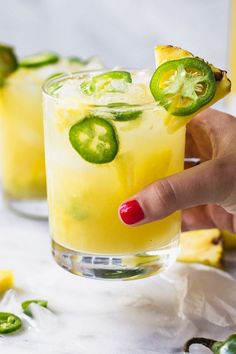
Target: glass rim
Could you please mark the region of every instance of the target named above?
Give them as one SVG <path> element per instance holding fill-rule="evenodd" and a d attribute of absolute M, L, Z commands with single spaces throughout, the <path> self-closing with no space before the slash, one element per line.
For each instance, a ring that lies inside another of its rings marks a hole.
<path fill-rule="evenodd" d="M 49 78 L 43 83 L 42 88 L 42 92 L 48 97 L 56 101 L 60 99 L 48 91 L 48 90 L 52 84 L 62 82 L 68 79 L 73 79 L 80 76 L 91 76 L 94 74 L 104 73 L 108 71 L 125 70 L 125 71 L 134 72 L 150 71 L 150 73 L 155 72 L 150 69 L 133 69 L 120 67 L 118 68 L 108 68 L 91 70 L 78 71 L 71 73 L 63 73 L 57 76 Z M 129 104 L 125 102 L 115 102 L 120 104 L 118 107 L 107 106 L 110 104 L 91 104 L 86 102 L 80 104 L 88 105 L 93 111 L 98 109 L 106 111 L 113 112 L 118 110 L 122 112 L 123 111 L 131 110 L 135 111 L 140 110 L 163 110 L 164 108 L 157 102 L 153 99 L 154 100 L 147 103 L 141 104 Z"/>

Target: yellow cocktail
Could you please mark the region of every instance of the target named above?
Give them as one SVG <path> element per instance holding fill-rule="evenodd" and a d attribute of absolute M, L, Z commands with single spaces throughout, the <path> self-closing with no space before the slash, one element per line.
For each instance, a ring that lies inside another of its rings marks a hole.
<path fill-rule="evenodd" d="M 36 217 L 47 217 L 46 198 L 46 184 L 43 131 L 42 104 L 41 102 L 42 98 L 41 89 L 43 83 L 49 76 L 63 72 L 69 72 L 101 67 L 100 63 L 93 59 L 85 63 L 80 60 L 75 58 L 67 59 L 59 58 L 55 53 L 47 52 L 23 59 L 18 65 L 17 69 L 9 75 L 0 89 L 1 119 L 1 176 L 3 189 L 5 197 L 10 207 L 19 212 L 26 215 Z"/>
<path fill-rule="evenodd" d="M 165 122 L 167 115 L 166 111 L 155 103 L 149 89 L 150 71 L 132 71 L 131 73 L 114 71 L 107 74 L 95 72 L 64 77 L 49 81 L 44 87 L 45 138 L 50 227 L 55 257 L 58 263 L 75 273 L 98 278 L 130 278 L 144 276 L 162 270 L 176 258 L 180 228 L 180 212 L 175 213 L 160 221 L 138 227 L 128 227 L 122 224 L 118 217 L 118 208 L 121 202 L 156 180 L 178 172 L 183 169 L 185 134 L 185 126 L 174 132 L 169 132 Z"/>
<path fill-rule="evenodd" d="M 1 91 L 2 113 L 2 145 L 3 147 L 1 160 L 2 166 L 2 182 L 4 190 L 8 197 L 14 199 L 46 199 L 46 182 L 44 160 L 43 129 L 42 119 L 41 96 L 40 90 L 43 80 L 37 75 L 38 73 L 31 70 L 22 68 L 18 70 L 10 76 Z"/>

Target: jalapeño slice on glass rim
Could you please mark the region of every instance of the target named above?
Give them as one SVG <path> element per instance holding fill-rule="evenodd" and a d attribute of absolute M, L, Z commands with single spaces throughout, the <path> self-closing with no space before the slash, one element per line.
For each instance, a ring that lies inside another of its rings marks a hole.
<path fill-rule="evenodd" d="M 210 66 L 202 60 L 198 58 L 187 57 L 181 59 L 168 61 L 160 65 L 153 74 L 150 84 L 150 89 L 154 98 L 171 114 L 177 116 L 184 116 L 191 115 L 209 102 L 214 97 L 216 89 L 216 84 L 214 75 Z"/>
<path fill-rule="evenodd" d="M 80 86 L 81 90 L 84 95 L 93 95 L 91 94 L 102 92 L 102 93 L 107 92 L 124 92 L 124 88 L 128 83 L 132 83 L 132 78 L 130 73 L 126 71 L 117 71 L 113 70 L 115 71 L 109 71 L 92 77 L 91 80 L 82 82 Z M 114 82 L 118 82 L 119 80 L 123 85 L 118 86 L 114 86 Z M 113 85 L 112 84 L 113 81 Z"/>
<path fill-rule="evenodd" d="M 0 43 L 0 85 L 1 87 L 4 83 L 4 80 L 13 72 L 17 69 L 18 65 L 18 62 L 16 56 L 12 47 L 5 45 Z"/>
<path fill-rule="evenodd" d="M 21 67 L 30 68 L 36 68 L 51 64 L 56 64 L 60 59 L 59 55 L 56 53 L 49 51 L 44 51 L 24 58 L 20 61 L 20 65 Z"/>
<path fill-rule="evenodd" d="M 22 322 L 20 318 L 12 313 L 0 312 L 0 334 L 5 334 L 14 332 L 21 328 L 22 324 Z"/>
<path fill-rule="evenodd" d="M 32 313 L 29 307 L 32 303 L 34 303 L 42 307 L 47 308 L 48 306 L 48 301 L 44 300 L 38 300 L 34 299 L 36 300 L 27 300 L 23 302 L 22 302 L 21 306 L 24 313 L 29 316 L 32 316 Z"/>
<path fill-rule="evenodd" d="M 105 119 L 98 116 L 90 115 L 78 122 L 70 128 L 69 134 L 69 138 L 70 142 L 73 147 L 80 155 L 83 159 L 91 163 L 100 164 L 111 162 L 115 157 L 118 151 L 118 147 L 119 145 L 117 135 L 115 129 L 112 124 Z"/>

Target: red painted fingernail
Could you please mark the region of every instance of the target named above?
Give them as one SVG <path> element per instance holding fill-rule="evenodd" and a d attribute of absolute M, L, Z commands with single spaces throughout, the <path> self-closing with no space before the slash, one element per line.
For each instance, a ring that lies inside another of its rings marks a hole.
<path fill-rule="evenodd" d="M 122 204 L 119 209 L 119 214 L 121 218 L 124 223 L 130 225 L 140 222 L 145 216 L 143 210 L 137 200 L 131 200 Z"/>

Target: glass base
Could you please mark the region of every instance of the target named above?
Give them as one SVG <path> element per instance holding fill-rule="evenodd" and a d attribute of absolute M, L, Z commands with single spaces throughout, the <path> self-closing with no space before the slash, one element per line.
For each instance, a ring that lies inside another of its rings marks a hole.
<path fill-rule="evenodd" d="M 40 220 L 47 220 L 48 218 L 48 208 L 46 199 L 32 199 L 20 200 L 8 198 L 5 198 L 6 202 L 6 205 L 13 211 L 19 215 L 33 219 Z"/>
<path fill-rule="evenodd" d="M 52 253 L 55 260 L 61 267 L 74 274 L 89 278 L 105 280 L 130 280 L 142 278 L 150 276 L 163 271 L 175 262 L 179 249 L 179 237 L 176 237 L 168 246 L 154 251 L 148 251 L 133 255 L 95 255 L 71 250 L 60 245 L 54 241 L 52 241 Z"/>

